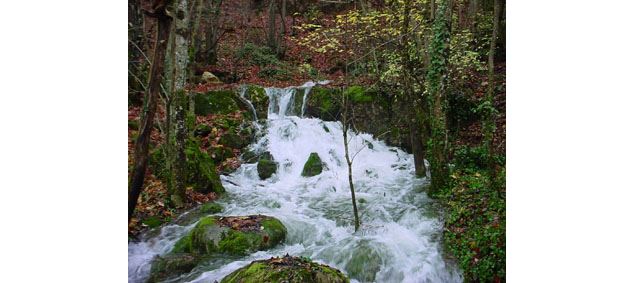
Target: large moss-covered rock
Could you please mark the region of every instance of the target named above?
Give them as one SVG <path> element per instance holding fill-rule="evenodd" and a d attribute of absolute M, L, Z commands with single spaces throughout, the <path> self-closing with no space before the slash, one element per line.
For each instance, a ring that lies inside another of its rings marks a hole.
<path fill-rule="evenodd" d="M 311 153 L 308 159 L 303 168 L 302 175 L 302 176 L 307 177 L 315 176 L 321 174 L 323 168 L 322 162 L 319 156 L 316 152 L 312 152 L 314 153 Z"/>
<path fill-rule="evenodd" d="M 201 259 L 199 256 L 185 253 L 171 253 L 163 256 L 157 256 L 153 261 L 148 282 L 160 282 L 173 277 L 189 272 L 194 269 Z"/>
<path fill-rule="evenodd" d="M 209 216 L 202 218 L 192 230 L 175 244 L 172 253 L 188 253 L 202 255 L 221 253 L 233 255 L 245 255 L 260 250 L 265 250 L 273 247 L 281 243 L 285 240 L 287 231 L 283 224 L 278 220 L 272 217 L 261 215 L 253 215 L 251 216 Z"/>
<path fill-rule="evenodd" d="M 326 265 L 320 264 L 298 257 L 287 256 L 265 260 L 254 261 L 248 265 L 233 272 L 222 279 L 221 283 L 266 283 L 280 282 L 295 283 L 340 283 L 349 282 L 349 279 L 340 271 Z"/>
<path fill-rule="evenodd" d="M 195 104 L 195 115 L 221 114 L 228 114 L 240 110 L 239 104 L 236 100 L 236 95 L 233 91 L 229 90 L 218 90 L 216 91 L 212 91 L 205 93 L 199 93 L 195 94 L 194 98 Z"/>
<path fill-rule="evenodd" d="M 277 171 L 277 167 L 278 163 L 274 161 L 273 157 L 272 156 L 269 152 L 264 152 L 259 158 L 257 166 L 258 176 L 259 174 L 260 179 L 264 180 L 270 177 Z"/>

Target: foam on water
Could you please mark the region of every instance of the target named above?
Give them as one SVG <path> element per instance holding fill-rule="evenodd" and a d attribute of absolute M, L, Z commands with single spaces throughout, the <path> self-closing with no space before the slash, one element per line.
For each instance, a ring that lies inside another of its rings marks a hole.
<path fill-rule="evenodd" d="M 221 176 L 228 195 L 218 202 L 226 207 L 222 215 L 266 214 L 280 219 L 288 229 L 287 242 L 271 250 L 261 251 L 243 257 L 211 260 L 176 281 L 183 282 L 213 282 L 254 260 L 263 259 L 287 254 L 308 257 L 315 261 L 333 266 L 348 274 L 354 283 L 373 279 L 377 282 L 462 282 L 461 276 L 455 268 L 445 262 L 441 254 L 440 236 L 442 225 L 432 207 L 432 203 L 421 189 L 428 180 L 414 178 L 414 163 L 412 155 L 387 145 L 368 134 L 348 133 L 352 138 L 349 144 L 351 155 L 357 153 L 353 166 L 353 176 L 362 225 L 360 231 L 354 233 L 352 209 L 341 127 L 340 123 L 300 117 L 303 113 L 295 113 L 292 109 L 297 88 L 267 88 L 266 92 L 270 97 L 269 115 L 265 135 L 249 148 L 256 152 L 269 151 L 279 164 L 277 173 L 263 181 L 258 178 L 256 164 L 244 164 L 229 176 Z M 147 277 L 152 257 L 169 251 L 179 237 L 192 228 L 192 224 L 187 226 L 172 225 L 162 228 L 161 234 L 138 243 L 129 243 L 129 282 L 141 282 Z M 308 178 L 300 176 L 304 165 L 311 152 L 317 152 L 324 164 L 323 173 Z M 304 104 L 309 91 L 305 91 Z M 305 84 L 303 88 L 314 86 Z"/>

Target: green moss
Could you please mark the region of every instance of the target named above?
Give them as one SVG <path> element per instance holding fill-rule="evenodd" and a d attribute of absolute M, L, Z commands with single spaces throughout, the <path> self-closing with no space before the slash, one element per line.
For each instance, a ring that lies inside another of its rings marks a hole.
<path fill-rule="evenodd" d="M 172 253 L 180 253 L 191 252 L 192 250 L 192 235 L 193 234 L 189 233 L 183 237 L 176 242 L 171 252 Z"/>
<path fill-rule="evenodd" d="M 220 90 L 216 91 L 211 91 L 207 93 L 198 93 L 194 95 L 195 107 L 195 111 L 196 115 L 221 114 L 227 114 L 235 112 L 240 110 L 238 103 L 236 102 L 235 93 L 230 90 Z"/>
<path fill-rule="evenodd" d="M 152 216 L 143 220 L 142 223 L 146 225 L 151 228 L 154 228 L 160 226 L 164 222 L 162 218 L 156 216 Z"/>
<path fill-rule="evenodd" d="M 258 230 L 242 231 L 236 230 L 229 227 L 222 227 L 217 223 L 218 216 L 208 216 L 200 219 L 193 229 L 176 243 L 171 253 L 189 253 L 201 255 L 209 255 L 217 253 L 223 253 L 233 255 L 244 255 L 255 251 L 268 249 L 281 243 L 285 240 L 287 231 L 280 221 L 274 218 L 266 217 L 261 221 L 262 229 Z"/>
<path fill-rule="evenodd" d="M 272 247 L 282 242 L 286 239 L 287 229 L 278 219 L 272 218 L 270 219 L 264 220 L 261 224 L 268 237 L 267 241 L 263 241 L 262 248 L 267 248 Z"/>
<path fill-rule="evenodd" d="M 203 213 L 219 213 L 223 211 L 223 206 L 214 202 L 210 202 L 210 203 L 203 204 L 200 208 L 199 211 Z"/>
<path fill-rule="evenodd" d="M 374 97 L 366 92 L 363 87 L 359 86 L 351 86 L 344 91 L 344 95 L 347 95 L 353 103 L 365 103 L 372 102 Z"/>
<path fill-rule="evenodd" d="M 287 256 L 283 258 L 273 258 L 266 260 L 255 261 L 248 265 L 233 272 L 222 279 L 221 283 L 230 283 L 234 282 L 249 283 L 273 282 L 306 283 L 312 282 L 321 283 L 332 283 L 349 282 L 348 278 L 336 269 L 299 258 Z"/>
<path fill-rule="evenodd" d="M 340 91 L 339 89 L 329 88 L 324 87 L 320 86 L 316 86 L 311 89 L 311 93 L 309 96 L 307 104 L 307 114 L 316 117 L 320 118 L 324 120 L 335 120 L 338 112 L 339 112 L 339 106 L 338 102 Z"/>
<path fill-rule="evenodd" d="M 316 152 L 312 152 L 314 153 L 311 153 L 308 159 L 303 168 L 303 170 L 301 175 L 305 177 L 309 177 L 314 176 L 321 174 L 322 170 L 323 170 L 322 166 L 322 162 L 319 156 Z"/>
<path fill-rule="evenodd" d="M 147 282 L 160 282 L 165 280 L 169 278 L 175 277 L 181 274 L 189 272 L 196 267 L 200 260 L 200 258 L 196 256 L 188 254 L 169 254 L 167 255 L 158 257 L 153 261 L 151 269 L 149 278 Z"/>
<path fill-rule="evenodd" d="M 239 149 L 245 146 L 244 139 L 239 136 L 239 135 L 235 133 L 235 129 L 231 129 L 230 131 L 222 136 L 221 137 L 219 141 L 222 145 L 232 148 L 237 149 Z"/>
<path fill-rule="evenodd" d="M 229 230 L 226 235 L 224 235 L 218 245 L 219 251 L 229 254 L 238 255 L 245 255 L 256 250 L 261 246 L 262 242 L 262 237 L 260 234 L 253 232 L 244 232 L 233 230 Z"/>
<path fill-rule="evenodd" d="M 264 88 L 260 86 L 254 85 L 248 85 L 245 95 L 250 101 L 255 108 L 258 119 L 267 119 L 269 99 Z"/>

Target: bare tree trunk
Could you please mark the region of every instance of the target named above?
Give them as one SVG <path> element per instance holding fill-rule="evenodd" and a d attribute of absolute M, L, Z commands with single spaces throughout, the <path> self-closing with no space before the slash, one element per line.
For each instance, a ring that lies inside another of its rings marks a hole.
<path fill-rule="evenodd" d="M 430 3 L 430 20 L 434 20 L 435 18 L 435 0 L 431 0 Z"/>
<path fill-rule="evenodd" d="M 348 144 L 348 122 L 348 110 L 349 106 L 347 94 L 346 96 L 342 90 L 342 104 L 343 108 L 342 117 L 342 127 L 344 144 L 345 152 L 345 156 L 348 168 L 348 175 L 349 187 L 351 192 L 351 196 L 353 207 L 355 231 L 356 233 L 359 229 L 360 225 L 358 210 L 356 203 L 356 199 L 352 175 L 352 161 L 350 155 Z"/>
<path fill-rule="evenodd" d="M 169 29 L 171 18 L 165 14 L 165 1 L 144 1 L 142 5 L 146 13 L 157 19 L 158 23 L 156 39 L 154 46 L 148 85 L 142 115 L 140 133 L 135 143 L 134 162 L 134 166 L 131 173 L 131 179 L 129 184 L 128 215 L 129 222 L 132 217 L 140 194 L 142 190 L 147 166 L 150 137 L 152 131 L 157 102 L 159 96 L 161 80 L 161 75 L 163 71 L 166 47 L 169 34 Z"/>
<path fill-rule="evenodd" d="M 220 13 L 223 0 L 210 0 L 211 8 L 208 10 L 212 12 L 206 31 L 206 62 L 209 64 L 215 64 L 217 61 L 217 52 L 218 42 L 222 34 L 219 21 L 220 21 Z"/>
<path fill-rule="evenodd" d="M 400 51 L 403 73 L 402 80 L 404 95 L 408 105 L 414 106 L 415 102 L 413 84 L 411 77 L 413 69 L 411 66 L 408 42 L 410 43 L 409 28 L 411 4 L 411 0 L 405 0 L 403 13 L 404 20 L 402 25 L 400 45 Z M 425 176 L 426 169 L 424 161 L 423 150 L 420 138 L 421 137 L 416 120 L 417 116 L 415 111 L 409 111 L 406 115 L 408 116 L 409 126 L 409 132 L 412 149 L 415 161 L 415 170 L 416 176 Z"/>
<path fill-rule="evenodd" d="M 281 23 L 282 27 L 279 38 L 279 42 L 277 46 L 276 54 L 280 57 L 283 57 L 285 52 L 284 39 L 285 34 L 286 36 L 286 12 L 287 14 L 286 7 L 286 0 L 282 0 L 282 4 L 280 13 L 281 19 Z"/>
<path fill-rule="evenodd" d="M 277 50 L 278 46 L 277 47 L 276 32 L 276 12 L 275 14 L 276 6 L 276 0 L 272 0 L 270 1 L 269 10 L 269 17 L 268 30 L 269 28 L 268 37 L 268 45 L 273 51 Z"/>
<path fill-rule="evenodd" d="M 186 113 L 189 103 L 185 88 L 190 63 L 188 49 L 190 45 L 190 16 L 188 6 L 188 0 L 179 0 L 175 5 L 175 9 L 176 18 L 173 23 L 174 43 L 173 55 L 174 63 L 173 73 L 172 102 L 174 117 L 175 136 L 173 141 L 169 140 L 168 142 L 173 149 L 170 159 L 172 160 L 172 168 L 171 175 L 173 181 L 170 192 L 170 198 L 173 204 L 177 207 L 183 207 L 186 198 L 185 194 L 186 170 L 187 169 L 185 151 L 187 135 L 187 128 L 185 124 Z"/>

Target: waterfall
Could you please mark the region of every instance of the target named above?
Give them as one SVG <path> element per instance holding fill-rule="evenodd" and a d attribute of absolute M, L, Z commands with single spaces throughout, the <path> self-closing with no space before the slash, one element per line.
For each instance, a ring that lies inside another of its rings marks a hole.
<path fill-rule="evenodd" d="M 258 120 L 257 113 L 254 106 L 253 105 L 249 99 L 245 97 L 246 92 L 248 88 L 246 85 L 241 85 L 239 89 L 239 93 L 241 98 L 242 98 L 246 101 L 252 112 L 254 118 L 254 122 Z"/>
<path fill-rule="evenodd" d="M 358 152 L 353 163 L 353 177 L 362 225 L 360 231 L 354 232 L 352 208 L 344 150 L 341 123 L 303 117 L 312 82 L 299 87 L 265 88 L 270 100 L 266 133 L 248 149 L 256 152 L 268 151 L 279 164 L 276 174 L 266 180 L 259 180 L 256 164 L 243 164 L 233 173 L 221 177 L 228 194 L 217 202 L 225 207 L 222 215 L 266 214 L 277 218 L 287 227 L 288 233 L 284 244 L 267 251 L 259 251 L 244 257 L 216 259 L 201 265 L 179 279 L 179 282 L 214 282 L 252 261 L 288 254 L 308 257 L 315 261 L 338 268 L 351 277 L 351 282 L 462 282 L 461 275 L 454 265 L 444 262 L 440 240 L 443 226 L 438 213 L 422 189 L 429 180 L 414 178 L 414 156 L 374 138 L 370 134 L 350 132 L 349 148 L 352 153 Z M 148 275 L 151 259 L 154 255 L 167 253 L 178 238 L 192 228 L 194 224 L 182 225 L 174 224 L 163 227 L 159 235 L 146 238 L 141 242 L 129 244 L 129 282 L 142 282 Z M 301 173 L 305 162 L 312 152 L 317 152 L 325 167 L 320 175 L 302 178 Z M 301 90 L 305 94 L 301 97 L 296 97 Z"/>

